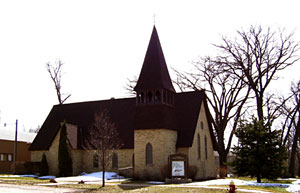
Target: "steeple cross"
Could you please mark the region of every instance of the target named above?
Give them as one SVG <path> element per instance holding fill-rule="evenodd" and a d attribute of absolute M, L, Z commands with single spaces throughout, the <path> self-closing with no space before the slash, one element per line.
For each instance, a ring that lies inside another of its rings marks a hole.
<path fill-rule="evenodd" d="M 153 22 L 155 26 L 156 20 L 156 14 L 154 12 L 153 17 Z"/>

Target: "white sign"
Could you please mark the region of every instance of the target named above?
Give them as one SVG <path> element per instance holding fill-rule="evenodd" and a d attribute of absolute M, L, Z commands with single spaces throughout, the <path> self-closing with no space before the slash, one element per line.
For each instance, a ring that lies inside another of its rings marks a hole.
<path fill-rule="evenodd" d="M 172 161 L 172 176 L 185 176 L 184 173 L 184 161 Z"/>

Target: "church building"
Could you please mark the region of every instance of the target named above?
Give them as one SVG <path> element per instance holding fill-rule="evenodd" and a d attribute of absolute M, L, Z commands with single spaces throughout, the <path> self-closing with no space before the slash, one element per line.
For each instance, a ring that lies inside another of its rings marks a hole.
<path fill-rule="evenodd" d="M 166 171 L 169 166 L 170 155 L 186 155 L 187 169 L 194 179 L 202 179 L 215 178 L 217 174 L 214 154 L 215 146 L 205 92 L 197 91 L 176 93 L 172 83 L 157 32 L 156 27 L 154 26 L 142 68 L 135 87 L 136 97 L 85 102 L 58 105 L 54 105 L 36 137 L 30 147 L 32 161 L 40 161 L 45 153 L 49 167 L 49 174 L 58 176 L 58 151 L 61 123 L 66 121 L 67 127 L 68 148 L 72 160 L 73 174 L 77 175 L 83 172 L 93 172 L 102 170 L 98 162 L 96 151 L 88 146 L 89 129 L 94 120 L 94 114 L 107 109 L 111 121 L 115 124 L 123 144 L 121 148 L 114 151 L 109 170 L 114 171 L 122 171 L 125 167 L 130 170 L 127 174 L 139 179 L 163 180 L 166 176 Z"/>

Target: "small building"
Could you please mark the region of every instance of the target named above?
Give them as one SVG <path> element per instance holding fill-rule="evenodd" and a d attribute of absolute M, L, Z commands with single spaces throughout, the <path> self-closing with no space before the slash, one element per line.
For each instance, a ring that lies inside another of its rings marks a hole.
<path fill-rule="evenodd" d="M 58 152 L 60 125 L 66 120 L 70 154 L 73 162 L 73 171 L 74 175 L 84 172 L 92 172 L 101 170 L 100 164 L 94 162 L 98 160 L 95 150 L 88 147 L 88 140 L 89 128 L 93 121 L 94 114 L 107 109 L 111 119 L 115 124 L 120 135 L 124 145 L 120 149 L 116 150 L 111 161 L 111 170 L 115 170 L 119 168 L 133 168 L 133 174 L 135 178 L 146 179 L 164 179 L 168 165 L 168 160 L 170 155 L 179 154 L 184 154 L 187 158 L 189 166 L 194 174 L 193 178 L 200 179 L 215 178 L 217 174 L 214 154 L 215 146 L 205 92 L 199 91 L 176 93 L 171 80 L 157 32 L 156 27 L 154 26 L 142 68 L 136 85 L 134 89 L 137 97 L 86 102 L 58 105 L 53 106 L 53 107 L 32 144 L 30 148 L 32 155 L 32 161 L 41 161 L 43 153 L 45 154 L 48 162 L 50 175 L 58 175 Z"/>
<path fill-rule="evenodd" d="M 15 133 L 14 129 L 9 130 L 5 128 L 1 128 L 0 131 L 0 173 L 12 173 L 12 167 L 14 156 Z M 17 157 L 16 161 L 31 161 L 31 152 L 28 150 L 30 145 L 35 137 L 37 135 L 34 133 L 30 133 L 18 132 L 17 153 Z"/>

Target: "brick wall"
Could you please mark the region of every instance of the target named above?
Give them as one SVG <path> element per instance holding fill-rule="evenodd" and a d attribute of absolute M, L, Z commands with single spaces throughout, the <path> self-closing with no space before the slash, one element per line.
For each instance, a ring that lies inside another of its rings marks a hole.
<path fill-rule="evenodd" d="M 12 172 L 11 167 L 13 163 L 14 155 L 14 141 L 4 140 L 0 140 L 0 156 L 2 156 L 3 160 L 0 159 L 0 173 L 10 173 Z M 30 161 L 31 159 L 31 155 L 29 150 L 28 152 L 28 149 L 30 145 L 29 143 L 25 142 L 18 141 L 17 146 L 17 161 Z"/>

